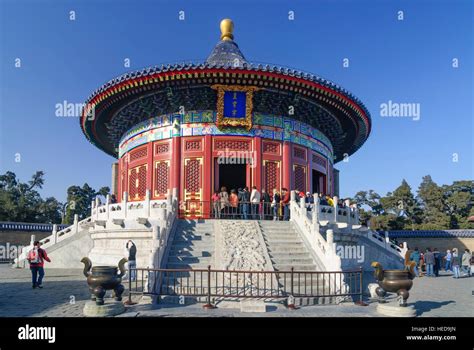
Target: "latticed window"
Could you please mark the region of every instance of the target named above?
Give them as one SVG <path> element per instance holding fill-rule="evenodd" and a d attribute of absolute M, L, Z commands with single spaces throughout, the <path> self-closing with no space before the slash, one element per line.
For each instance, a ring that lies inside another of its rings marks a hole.
<path fill-rule="evenodd" d="M 278 188 L 279 187 L 278 180 L 279 173 L 278 172 L 279 168 L 278 167 L 278 163 L 276 162 L 266 162 L 265 165 L 265 189 L 268 193 L 273 194 L 273 190 Z"/>
<path fill-rule="evenodd" d="M 185 146 L 185 150 L 188 151 L 199 151 L 201 148 L 201 141 L 199 140 L 192 140 L 190 141 L 186 141 Z"/>
<path fill-rule="evenodd" d="M 263 152 L 266 153 L 280 154 L 279 149 L 280 145 L 278 143 L 268 142 L 264 142 L 263 145 Z"/>
<path fill-rule="evenodd" d="M 185 168 L 185 190 L 190 193 L 195 192 L 200 192 L 201 176 L 201 165 L 199 159 L 191 159 L 187 161 Z"/>
<path fill-rule="evenodd" d="M 166 143 L 162 143 L 158 144 L 155 145 L 155 155 L 159 154 L 168 153 L 169 151 L 169 144 L 167 141 Z"/>
<path fill-rule="evenodd" d="M 298 147 L 294 147 L 293 153 L 294 157 L 302 159 L 306 159 L 306 150 L 303 149 Z"/>
<path fill-rule="evenodd" d="M 169 186 L 169 169 L 168 162 L 164 161 L 160 162 L 156 162 L 155 165 L 155 172 L 154 176 L 155 182 L 155 196 L 162 196 L 167 194 Z"/>
<path fill-rule="evenodd" d="M 147 165 L 142 165 L 131 169 L 129 173 L 129 196 L 130 200 L 141 200 L 145 198 L 146 190 L 146 185 Z"/>
<path fill-rule="evenodd" d="M 326 162 L 323 158 L 316 156 L 318 155 L 313 154 L 312 159 L 313 163 L 314 163 L 324 168 L 326 168 Z"/>
<path fill-rule="evenodd" d="M 131 152 L 130 155 L 130 162 L 143 158 L 147 156 L 147 147 L 142 147 L 138 149 Z"/>
<path fill-rule="evenodd" d="M 295 166 L 294 171 L 295 188 L 299 191 L 306 191 L 306 175 L 305 168 L 301 166 Z"/>
<path fill-rule="evenodd" d="M 248 141 L 228 140 L 219 140 L 215 142 L 215 150 L 226 150 L 226 149 L 230 150 L 245 151 L 249 151 L 250 149 L 250 144 Z"/>

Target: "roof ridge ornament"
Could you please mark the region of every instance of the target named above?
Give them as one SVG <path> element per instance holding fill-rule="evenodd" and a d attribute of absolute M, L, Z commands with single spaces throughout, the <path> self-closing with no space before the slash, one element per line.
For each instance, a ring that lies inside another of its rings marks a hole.
<path fill-rule="evenodd" d="M 225 41 L 230 40 L 232 41 L 234 38 L 233 34 L 234 26 L 233 22 L 231 19 L 225 18 L 227 19 L 223 19 L 220 23 L 221 36 L 221 40 Z"/>

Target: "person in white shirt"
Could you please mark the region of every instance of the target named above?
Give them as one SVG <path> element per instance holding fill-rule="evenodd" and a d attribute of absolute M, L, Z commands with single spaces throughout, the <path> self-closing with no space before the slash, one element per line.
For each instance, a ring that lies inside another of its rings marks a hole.
<path fill-rule="evenodd" d="M 259 191 L 257 190 L 256 186 L 253 186 L 252 189 L 250 197 L 251 207 L 251 218 L 255 220 L 256 219 L 258 219 L 259 215 L 259 208 L 261 196 Z"/>

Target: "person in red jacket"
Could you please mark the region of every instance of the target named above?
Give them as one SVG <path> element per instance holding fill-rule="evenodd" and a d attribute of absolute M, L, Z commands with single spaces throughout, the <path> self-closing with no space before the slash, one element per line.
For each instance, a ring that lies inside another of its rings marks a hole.
<path fill-rule="evenodd" d="M 283 208 L 283 220 L 289 221 L 289 215 L 290 215 L 289 211 L 290 197 L 290 193 L 287 188 L 282 188 L 282 197 L 281 204 Z"/>
<path fill-rule="evenodd" d="M 30 268 L 32 275 L 32 288 L 42 288 L 42 282 L 44 275 L 44 260 L 51 262 L 50 258 L 48 257 L 46 252 L 44 249 L 40 248 L 41 244 L 39 241 L 35 241 L 33 249 L 28 253 L 27 259 L 30 264 Z"/>

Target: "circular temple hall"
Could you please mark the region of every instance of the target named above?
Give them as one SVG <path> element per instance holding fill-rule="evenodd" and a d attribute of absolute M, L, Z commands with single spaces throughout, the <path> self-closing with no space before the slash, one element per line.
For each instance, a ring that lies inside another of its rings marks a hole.
<path fill-rule="evenodd" d="M 371 130 L 370 114 L 360 100 L 338 85 L 312 74 L 271 64 L 255 64 L 246 59 L 234 40 L 232 20 L 226 19 L 221 22 L 221 38 L 205 62 L 171 64 L 152 67 L 124 74 L 108 82 L 95 91 L 86 102 L 80 121 L 83 132 L 91 143 L 119 160 L 112 167 L 112 191 L 120 202 L 126 195 L 128 201 L 143 201 L 148 192 L 151 199 L 165 199 L 176 187 L 179 201 L 195 215 L 206 217 L 213 192 L 224 186 L 228 189 L 255 186 L 270 193 L 284 188 L 306 192 L 338 195 L 338 172 L 333 166 L 358 150 L 367 139 Z"/>

